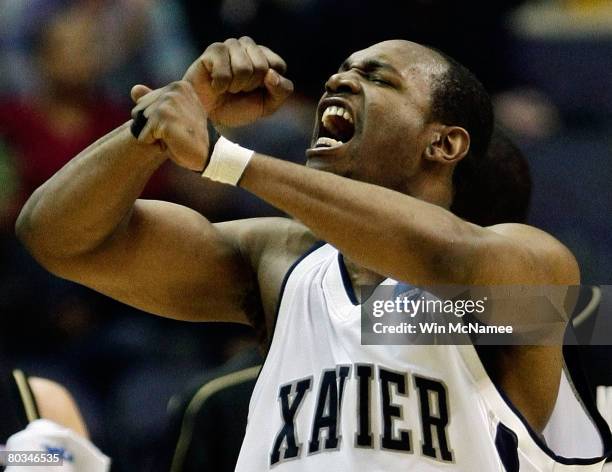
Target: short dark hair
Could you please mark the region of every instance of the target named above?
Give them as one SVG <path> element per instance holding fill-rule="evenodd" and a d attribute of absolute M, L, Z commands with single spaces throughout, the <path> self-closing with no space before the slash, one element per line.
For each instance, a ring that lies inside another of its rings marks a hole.
<path fill-rule="evenodd" d="M 436 121 L 448 125 L 462 126 L 470 134 L 470 148 L 468 154 L 462 162 L 473 158 L 477 160 L 484 156 L 490 140 L 493 129 L 493 111 L 490 97 L 482 84 L 471 71 L 449 56 L 434 48 L 430 48 L 441 56 L 448 66 L 445 71 L 434 76 L 431 87 L 431 96 L 430 121 Z"/>
<path fill-rule="evenodd" d="M 462 126 L 470 134 L 470 146 L 468 154 L 456 165 L 453 176 L 454 195 L 451 211 L 461 218 L 482 226 L 486 226 L 506 222 L 525 222 L 531 191 L 531 181 L 527 162 L 523 154 L 510 140 L 502 130 L 494 126 L 493 109 L 489 95 L 482 84 L 471 71 L 449 56 L 434 48 L 430 48 L 441 56 L 448 66 L 446 70 L 434 77 L 432 82 L 430 120 L 449 125 Z"/>

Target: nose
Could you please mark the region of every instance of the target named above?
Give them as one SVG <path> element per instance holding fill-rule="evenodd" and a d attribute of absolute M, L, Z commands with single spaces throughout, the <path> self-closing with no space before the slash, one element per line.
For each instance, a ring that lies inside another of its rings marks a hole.
<path fill-rule="evenodd" d="M 328 93 L 345 93 L 356 94 L 361 91 L 361 86 L 355 73 L 349 71 L 334 74 L 328 79 L 325 85 L 325 88 Z"/>

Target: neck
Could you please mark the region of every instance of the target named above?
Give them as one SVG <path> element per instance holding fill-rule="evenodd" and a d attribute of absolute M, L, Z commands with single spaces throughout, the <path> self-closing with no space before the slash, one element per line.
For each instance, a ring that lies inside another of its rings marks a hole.
<path fill-rule="evenodd" d="M 406 179 L 403 193 L 418 199 L 446 209 L 450 209 L 454 194 L 453 176 L 456 164 L 443 164 L 422 159 L 419 170 L 407 179 Z"/>
<path fill-rule="evenodd" d="M 453 197 L 453 192 L 452 175 L 447 176 L 440 176 L 437 178 L 421 178 L 416 181 L 411 183 L 405 193 L 413 197 L 446 209 L 450 209 Z"/>

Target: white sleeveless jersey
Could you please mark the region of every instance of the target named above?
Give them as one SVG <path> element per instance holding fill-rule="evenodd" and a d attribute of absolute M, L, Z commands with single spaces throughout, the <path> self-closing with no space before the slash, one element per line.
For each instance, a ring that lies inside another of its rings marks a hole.
<path fill-rule="evenodd" d="M 285 281 L 272 343 L 251 398 L 248 424 L 236 471 L 321 472 L 457 471 L 472 472 L 586 472 L 602 470 L 604 458 L 564 459 L 552 453 L 504 399 L 488 377 L 473 346 L 430 346 L 418 345 L 384 346 L 361 345 L 360 309 L 345 287 L 346 273 L 337 250 L 327 244 L 309 253 L 294 266 Z M 599 437 L 598 456 L 602 456 L 603 444 Z"/>

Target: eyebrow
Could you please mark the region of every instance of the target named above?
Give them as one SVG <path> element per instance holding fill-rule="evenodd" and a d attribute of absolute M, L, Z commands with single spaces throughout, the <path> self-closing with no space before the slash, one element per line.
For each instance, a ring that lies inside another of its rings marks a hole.
<path fill-rule="evenodd" d="M 345 71 L 355 67 L 362 69 L 368 72 L 378 70 L 386 70 L 396 74 L 401 75 L 397 69 L 393 66 L 391 64 L 374 59 L 369 59 L 359 62 L 351 62 L 349 58 L 342 63 L 340 67 L 340 71 Z"/>

